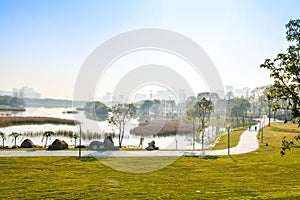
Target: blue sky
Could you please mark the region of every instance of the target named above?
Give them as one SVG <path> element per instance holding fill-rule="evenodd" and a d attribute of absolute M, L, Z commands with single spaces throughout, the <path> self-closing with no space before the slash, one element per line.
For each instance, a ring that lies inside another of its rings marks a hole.
<path fill-rule="evenodd" d="M 214 62 L 222 78 L 224 85 L 232 85 L 236 88 L 261 86 L 271 82 L 267 71 L 259 68 L 259 64 L 263 62 L 265 58 L 273 58 L 277 53 L 285 51 L 288 44 L 285 40 L 285 30 L 284 25 L 291 19 L 299 18 L 300 2 L 296 0 L 279 1 L 265 0 L 242 0 L 182 1 L 172 0 L 168 1 L 112 0 L 107 1 L 51 0 L 40 1 L 36 0 L 0 0 L 0 90 L 9 90 L 14 87 L 19 88 L 26 85 L 33 88 L 42 93 L 44 97 L 66 98 L 71 99 L 76 78 L 81 66 L 90 53 L 103 42 L 113 36 L 126 31 L 141 28 L 160 28 L 169 29 L 183 34 L 195 41 L 205 50 Z"/>

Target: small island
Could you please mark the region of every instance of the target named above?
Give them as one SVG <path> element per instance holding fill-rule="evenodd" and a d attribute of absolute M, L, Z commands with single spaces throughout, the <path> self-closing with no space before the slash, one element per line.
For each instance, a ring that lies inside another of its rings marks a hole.
<path fill-rule="evenodd" d="M 50 117 L 30 117 L 12 116 L 9 116 L 5 117 L 0 117 L 0 127 L 5 127 L 17 125 L 22 125 L 41 124 L 57 124 L 72 125 L 76 125 L 76 121 L 75 120 L 65 119 Z"/>

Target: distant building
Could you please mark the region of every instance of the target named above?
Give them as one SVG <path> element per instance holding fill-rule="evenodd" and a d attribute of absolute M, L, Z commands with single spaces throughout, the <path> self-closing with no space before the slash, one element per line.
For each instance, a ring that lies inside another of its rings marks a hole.
<path fill-rule="evenodd" d="M 227 95 L 228 92 L 232 92 L 233 94 L 233 86 L 226 86 L 226 91 L 225 91 Z"/>
<path fill-rule="evenodd" d="M 133 96 L 135 97 L 133 97 L 135 102 L 145 100 L 147 99 L 147 95 L 145 94 L 140 94 L 138 93 Z"/>

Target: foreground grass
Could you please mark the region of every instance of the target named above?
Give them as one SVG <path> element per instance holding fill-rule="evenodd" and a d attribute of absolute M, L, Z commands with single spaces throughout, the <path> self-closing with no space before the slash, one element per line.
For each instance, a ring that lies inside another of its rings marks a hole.
<path fill-rule="evenodd" d="M 297 129 L 292 125 L 274 123 L 271 127 L 264 128 L 265 138 L 269 145 L 262 144 L 256 152 L 235 156 L 231 158 L 226 156 L 202 158 L 182 157 L 170 165 L 154 172 L 133 174 L 116 171 L 104 165 L 95 158 L 55 157 L 13 158 L 0 158 L 0 193 L 1 199 L 46 199 L 50 198 L 65 199 L 297 199 L 300 195 L 299 175 L 300 165 L 300 149 L 294 149 L 282 158 L 279 153 L 281 140 L 284 135 L 291 137 Z M 140 158 L 117 158 L 118 163 L 136 165 L 137 160 L 150 164 L 165 161 L 166 157 L 144 157 Z"/>

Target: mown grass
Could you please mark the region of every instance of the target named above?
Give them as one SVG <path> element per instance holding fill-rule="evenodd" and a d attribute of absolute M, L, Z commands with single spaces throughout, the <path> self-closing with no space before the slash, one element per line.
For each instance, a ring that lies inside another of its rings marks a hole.
<path fill-rule="evenodd" d="M 237 128 L 233 129 L 234 130 L 230 132 L 230 147 L 233 147 L 237 145 L 239 141 L 240 137 L 240 136 L 243 132 L 247 130 L 248 127 L 241 127 Z M 213 148 L 213 150 L 217 150 L 224 149 L 228 148 L 228 135 L 229 134 L 225 133 L 224 134 L 220 136 L 219 141 Z"/>
<path fill-rule="evenodd" d="M 57 157 L 0 158 L 0 193 L 1 199 L 48 199 L 52 198 L 61 199 L 297 199 L 300 195 L 299 173 L 300 167 L 300 149 L 293 149 L 284 156 L 280 157 L 280 142 L 284 135 L 291 137 L 296 134 L 294 125 L 273 123 L 271 127 L 266 127 L 264 131 L 266 140 L 269 145 L 262 144 L 258 150 L 251 153 L 229 157 L 225 156 L 201 158 L 189 157 L 181 157 L 169 166 L 152 172 L 135 174 L 117 171 L 106 166 L 95 158 Z M 130 163 L 134 165 L 137 161 L 136 159 L 142 160 L 150 165 L 162 161 L 166 161 L 166 157 L 144 157 L 140 158 L 117 158 L 121 163 Z"/>

